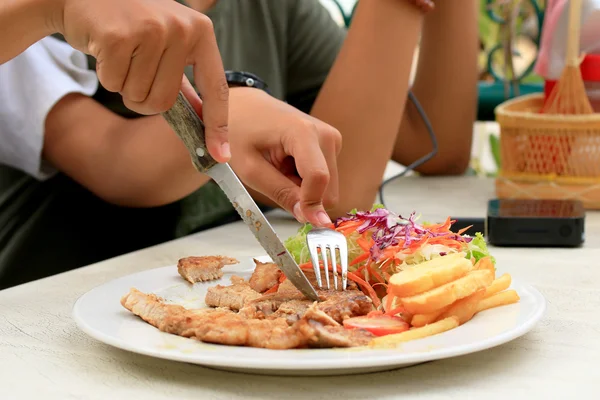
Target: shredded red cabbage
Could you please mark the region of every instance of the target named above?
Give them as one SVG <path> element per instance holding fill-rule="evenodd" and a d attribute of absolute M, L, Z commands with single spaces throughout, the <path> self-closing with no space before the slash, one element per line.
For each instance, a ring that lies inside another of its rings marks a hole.
<path fill-rule="evenodd" d="M 362 212 L 360 211 L 345 217 L 338 218 L 335 223 L 336 227 L 345 222 L 358 221 L 363 223 L 356 229 L 360 235 L 368 231 L 373 231 L 372 237 L 375 243 L 370 250 L 372 260 L 378 260 L 383 249 L 403 243 L 403 248 L 407 248 L 415 241 L 419 241 L 426 235 L 433 237 L 447 236 L 451 239 L 468 243 L 473 239 L 467 236 L 464 237 L 450 231 L 444 232 L 434 232 L 422 225 L 416 222 L 417 217 L 414 211 L 407 219 L 395 214 L 386 209 L 380 208 L 373 211 Z"/>

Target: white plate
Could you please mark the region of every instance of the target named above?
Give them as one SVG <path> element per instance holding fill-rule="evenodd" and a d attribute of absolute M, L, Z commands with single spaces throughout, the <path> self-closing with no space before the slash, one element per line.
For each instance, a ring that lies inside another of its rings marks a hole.
<path fill-rule="evenodd" d="M 326 349 L 272 350 L 208 344 L 161 332 L 132 314 L 120 305 L 120 299 L 132 287 L 147 293 L 151 292 L 189 308 L 205 307 L 204 298 L 207 288 L 218 283 L 229 284 L 231 274 L 248 278 L 253 270 L 253 263 L 249 258 L 237 265 L 225 267 L 223 280 L 192 285 L 184 281 L 178 274 L 175 266 L 166 267 L 150 270 L 120 278 L 93 289 L 78 299 L 73 310 L 74 319 L 80 328 L 95 339 L 118 348 L 154 357 L 185 362 L 226 370 L 278 375 L 337 375 L 388 370 L 471 353 L 491 348 L 503 344 L 527 333 L 543 315 L 546 305 L 544 297 L 534 288 L 514 280 L 511 287 L 518 292 L 521 299 L 519 303 L 485 311 L 477 315 L 468 323 L 453 330 L 427 338 L 405 343 L 396 349 Z"/>

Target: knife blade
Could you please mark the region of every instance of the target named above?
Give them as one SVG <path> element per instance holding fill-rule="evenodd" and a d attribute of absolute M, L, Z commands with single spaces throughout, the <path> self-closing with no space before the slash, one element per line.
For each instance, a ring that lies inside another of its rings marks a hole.
<path fill-rule="evenodd" d="M 216 182 L 226 195 L 244 222 L 270 257 L 278 266 L 287 278 L 308 298 L 314 301 L 319 301 L 317 293 L 284 245 L 264 215 L 245 188 L 235 173 L 227 163 L 219 163 L 211 157 L 206 147 L 204 125 L 184 95 L 180 92 L 174 105 L 171 109 L 163 113 L 164 118 L 183 142 L 190 153 L 193 164 L 197 170 L 208 175 Z"/>

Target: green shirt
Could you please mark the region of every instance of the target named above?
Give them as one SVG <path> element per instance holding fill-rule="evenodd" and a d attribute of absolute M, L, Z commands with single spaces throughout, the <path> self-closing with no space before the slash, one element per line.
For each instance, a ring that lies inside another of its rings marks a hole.
<path fill-rule="evenodd" d="M 226 222 L 237 219 L 235 212 L 218 187 L 211 183 L 182 200 L 166 206 L 147 209 L 134 209 L 114 206 L 99 199 L 64 175 L 59 175 L 45 182 L 41 182 L 6 167 L 0 168 L 0 288 L 61 272 L 163 242 Z M 308 112 L 333 63 L 345 36 L 345 31 L 336 24 L 318 0 L 220 0 L 207 14 L 213 22 L 225 69 L 252 72 L 265 80 L 274 96 Z M 140 117 L 125 108 L 119 95 L 100 88 L 93 98 L 118 114 L 132 118 Z M 90 57 L 90 68 L 95 68 L 95 60 Z"/>

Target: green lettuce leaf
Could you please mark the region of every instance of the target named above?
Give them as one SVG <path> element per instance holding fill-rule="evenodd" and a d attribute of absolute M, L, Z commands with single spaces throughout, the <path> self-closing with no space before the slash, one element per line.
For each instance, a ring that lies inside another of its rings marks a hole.
<path fill-rule="evenodd" d="M 475 235 L 475 236 L 471 242 L 467 246 L 467 258 L 475 258 L 476 262 L 485 257 L 488 256 L 490 257 L 493 264 L 496 265 L 496 260 L 490 253 L 486 242 L 482 233 L 478 232 Z"/>

